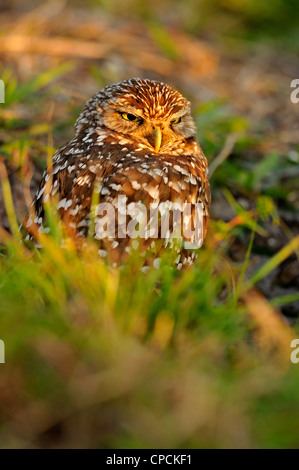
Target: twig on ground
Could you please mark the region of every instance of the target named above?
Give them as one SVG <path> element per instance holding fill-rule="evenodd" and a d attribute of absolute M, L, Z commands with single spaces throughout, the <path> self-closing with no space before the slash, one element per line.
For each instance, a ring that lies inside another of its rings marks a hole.
<path fill-rule="evenodd" d="M 221 151 L 220 152 L 209 165 L 209 176 L 213 176 L 212 175 L 218 166 L 220 166 L 224 161 L 224 160 L 230 156 L 234 148 L 236 142 L 238 138 L 238 134 L 236 133 L 232 133 L 234 134 L 229 134 Z"/>

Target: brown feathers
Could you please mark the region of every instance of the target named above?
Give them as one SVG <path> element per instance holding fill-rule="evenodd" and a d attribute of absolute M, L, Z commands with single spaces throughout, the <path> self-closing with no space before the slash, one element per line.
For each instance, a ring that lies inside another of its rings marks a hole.
<path fill-rule="evenodd" d="M 56 198 L 57 208 L 70 236 L 79 240 L 86 238 L 90 224 L 90 209 L 94 190 L 98 196 L 97 201 L 94 238 L 99 242 L 99 254 L 119 264 L 129 252 L 134 238 L 127 225 L 134 219 L 139 228 L 145 220 L 148 225 L 155 210 L 159 210 L 158 226 L 155 234 L 152 228 L 138 232 L 142 250 L 152 246 L 158 238 L 163 238 L 162 227 L 166 204 L 175 204 L 181 211 L 190 203 L 190 216 L 183 217 L 182 224 L 190 219 L 193 229 L 201 232 L 201 241 L 205 237 L 209 215 L 210 193 L 207 175 L 207 161 L 196 139 L 195 125 L 190 113 L 190 103 L 166 84 L 148 80 L 132 79 L 105 88 L 87 102 L 75 125 L 76 133 L 73 139 L 54 154 L 52 168 L 45 172 L 31 210 L 24 223 L 30 233 L 35 232 L 29 229 L 34 225 L 40 231 L 47 231 L 43 206 L 48 198 Z M 182 246 L 177 262 L 178 268 L 193 261 L 195 252 L 189 253 Z M 172 213 L 163 245 L 171 244 L 174 227 L 174 216 Z M 202 208 L 202 228 L 197 227 L 195 221 L 196 204 Z M 138 204 L 144 206 L 146 214 L 136 212 Z M 196 234 L 191 236 L 182 236 L 183 241 L 193 241 Z M 151 205 L 155 208 L 150 212 Z"/>

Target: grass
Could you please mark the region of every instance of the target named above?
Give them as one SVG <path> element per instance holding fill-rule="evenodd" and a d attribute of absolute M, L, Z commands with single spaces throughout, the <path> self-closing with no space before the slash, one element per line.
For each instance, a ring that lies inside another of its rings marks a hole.
<path fill-rule="evenodd" d="M 250 314 L 240 294 L 244 289 L 242 271 L 241 282 L 236 291 L 238 271 L 227 258 L 225 250 L 231 236 L 230 228 L 222 226 L 220 231 L 214 228 L 194 267 L 185 273 L 175 273 L 165 260 L 160 269 L 141 275 L 133 262 L 120 272 L 110 269 L 98 259 L 96 248 L 91 241 L 80 258 L 71 246 L 61 250 L 59 236 L 45 236 L 44 249 L 29 251 L 20 244 L 16 236 L 6 243 L 6 253 L 2 257 L 0 266 L 1 324 L 1 337 L 5 342 L 7 363 L 1 370 L 4 395 L 0 406 L 2 419 L 1 446 L 37 446 L 154 447 L 235 447 L 273 445 L 267 427 L 261 437 L 252 432 L 261 416 L 253 410 L 260 407 L 265 395 L 271 397 L 286 388 L 296 388 L 297 366 L 289 364 L 289 351 L 280 350 L 280 341 L 267 340 L 262 346 L 253 334 L 259 323 Z M 267 273 L 295 247 L 296 238 L 286 249 L 257 272 L 252 282 Z M 16 224 L 12 209 L 8 180 L 3 178 L 3 190 L 14 233 Z M 282 405 L 281 414 L 272 418 L 284 425 L 288 418 Z M 283 323 L 279 318 L 277 328 Z M 275 310 L 270 313 L 276 318 Z M 267 323 L 261 327 L 267 330 Z"/>
<path fill-rule="evenodd" d="M 249 299 L 256 295 L 250 286 L 285 258 L 298 244 L 296 238 L 256 273 L 246 284 L 243 269 L 233 265 L 225 253 L 231 237 L 231 229 L 220 230 L 212 224 L 209 237 L 194 267 L 180 274 L 172 269 L 166 255 L 160 268 L 141 273 L 134 257 L 122 270 L 112 269 L 99 260 L 95 244 L 90 239 L 82 255 L 78 255 L 71 243 L 61 248 L 59 230 L 52 235 L 42 234 L 43 250 L 28 250 L 15 236 L 6 241 L 0 264 L 0 332 L 5 344 L 6 364 L 1 366 L 0 434 L 2 447 L 98 447 L 102 448 L 263 447 L 296 447 L 297 422 L 293 418 L 299 406 L 296 392 L 299 382 L 298 367 L 290 362 L 290 341 L 299 334 L 285 324 L 265 299 L 260 300 L 258 311 Z M 3 176 L 2 185 L 9 213 L 11 201 L 8 180 Z M 291 419 L 292 432 L 286 432 Z M 248 264 L 250 248 L 245 257 Z"/>
<path fill-rule="evenodd" d="M 61 247 L 61 231 L 53 217 L 50 234 L 41 234 L 43 249 L 29 248 L 20 241 L 18 229 L 20 218 L 14 207 L 13 192 L 8 176 L 18 175 L 28 192 L 33 166 L 42 171 L 54 153 L 53 134 L 60 145 L 72 132 L 71 122 L 76 118 L 84 97 L 64 93 L 70 86 L 68 80 L 81 72 L 77 62 L 53 65 L 30 80 L 17 80 L 11 65 L 4 68 L 4 77 L 10 84 L 6 91 L 6 104 L 1 106 L 1 142 L 0 176 L 10 233 L 0 226 L 0 339 L 4 340 L 6 364 L 0 364 L 0 447 L 16 447 L 177 448 L 298 448 L 299 365 L 291 362 L 291 341 L 299 335 L 298 321 L 290 326 L 278 309 L 298 300 L 298 294 L 287 292 L 269 300 L 260 293 L 258 283 L 266 279 L 291 256 L 298 254 L 299 241 L 280 219 L 280 207 L 296 212 L 296 202 L 288 197 L 296 186 L 298 178 L 296 149 L 291 158 L 276 151 L 260 151 L 264 131 L 254 132 L 248 120 L 232 111 L 227 100 L 211 99 L 195 107 L 194 114 L 203 148 L 212 163 L 213 173 L 211 181 L 214 203 L 220 193 L 232 217 L 210 221 L 208 236 L 195 264 L 187 271 L 177 272 L 170 266 L 171 253 L 166 253 L 159 268 L 143 273 L 138 270 L 143 260 L 135 253 L 123 269 L 113 269 L 99 259 L 94 241 L 90 238 L 80 256 L 70 242 Z M 169 60 L 179 60 L 178 52 L 166 30 L 155 22 L 145 9 L 141 13 L 157 46 Z M 280 249 L 262 259 L 261 265 L 256 266 L 256 239 L 269 237 L 269 228 L 280 227 L 287 240 Z M 91 80 L 95 88 L 106 84 L 109 73 L 115 73 L 112 63 L 111 70 L 91 65 L 84 68 L 82 76 Z M 199 27 L 193 11 L 198 2 L 190 2 L 190 18 L 184 15 L 181 22 L 188 22 L 190 31 Z M 242 13 L 234 4 L 240 22 L 251 22 L 253 13 L 249 10 Z M 276 0 L 276 6 L 284 11 L 283 1 Z M 237 258 L 232 256 L 234 246 L 239 247 Z M 216 6 L 216 0 L 210 9 L 204 4 L 210 14 Z M 221 14 L 226 15 L 228 9 L 221 5 Z M 248 203 L 248 207 L 240 202 L 243 197 Z"/>

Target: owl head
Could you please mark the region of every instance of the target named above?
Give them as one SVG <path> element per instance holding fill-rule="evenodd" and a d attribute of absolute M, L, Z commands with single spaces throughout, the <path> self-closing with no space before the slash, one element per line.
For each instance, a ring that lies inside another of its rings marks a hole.
<path fill-rule="evenodd" d="M 190 104 L 180 93 L 163 83 L 146 79 L 135 78 L 115 84 L 106 87 L 88 101 L 76 123 L 77 133 L 81 133 L 85 128 L 89 132 L 94 129 L 100 132 L 104 131 L 127 140 L 133 144 L 157 153 L 169 152 L 181 145 L 188 139 L 195 139 L 196 130 L 190 109 Z"/>

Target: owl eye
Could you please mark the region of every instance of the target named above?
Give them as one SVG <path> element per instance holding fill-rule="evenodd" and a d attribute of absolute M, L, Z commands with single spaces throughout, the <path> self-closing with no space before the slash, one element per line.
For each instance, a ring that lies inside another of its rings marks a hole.
<path fill-rule="evenodd" d="M 181 122 L 181 117 L 177 118 L 172 121 L 172 124 L 177 124 Z"/>
<path fill-rule="evenodd" d="M 134 122 L 141 121 L 141 118 L 132 114 L 128 113 L 121 113 L 122 118 L 125 120 Z"/>

